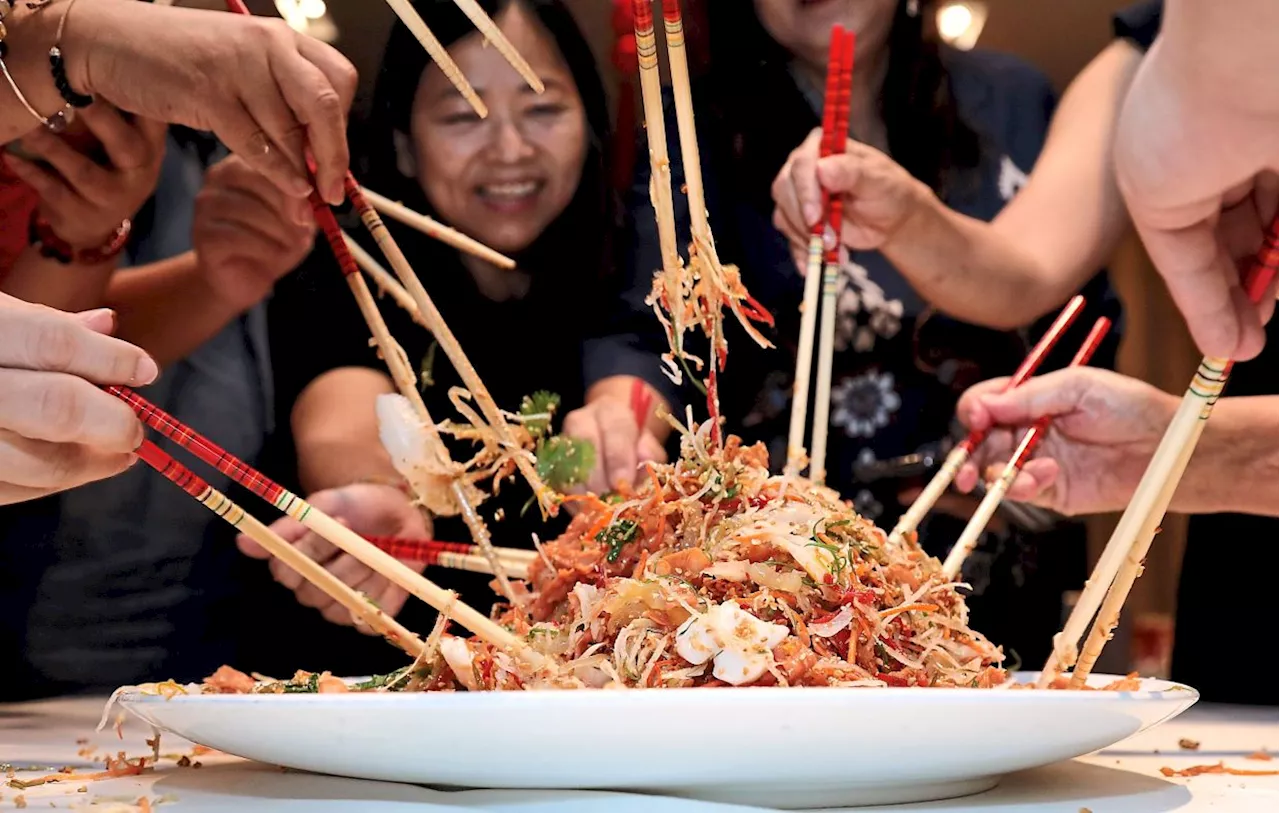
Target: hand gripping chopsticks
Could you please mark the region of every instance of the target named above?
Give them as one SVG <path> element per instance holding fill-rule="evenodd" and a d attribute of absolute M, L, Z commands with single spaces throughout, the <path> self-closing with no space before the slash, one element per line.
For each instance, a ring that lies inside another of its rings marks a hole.
<path fill-rule="evenodd" d="M 922 492 L 902 516 L 889 535 L 889 544 L 901 545 L 909 534 L 913 533 L 925 516 L 951 484 L 960 469 L 969 457 L 986 438 L 988 430 L 974 430 L 950 452 L 939 469 Z M 1079 315 L 1085 304 L 1084 296 L 1076 295 L 1067 305 L 1006 383 L 1003 391 L 1007 391 L 1022 384 L 1035 373 L 1061 337 Z"/>
<path fill-rule="evenodd" d="M 1208 419 L 1227 382 L 1233 363 L 1230 359 L 1205 356 L 1202 361 L 1128 505 L 1061 632 L 1054 638 L 1054 647 L 1037 683 L 1040 688 L 1050 686 L 1060 671 L 1075 664 L 1071 686 L 1082 686 L 1115 626 L 1131 587 L 1141 573 L 1143 561 Z M 1273 218 L 1261 248 L 1243 278 L 1244 290 L 1254 302 L 1260 301 L 1277 274 L 1277 221 Z M 1077 664 L 1076 646 L 1096 612 L 1097 618 Z"/>
<path fill-rule="evenodd" d="M 978 540 L 1023 466 L 1048 431 L 1051 419 L 1046 416 L 1038 420 L 1034 426 L 1026 432 L 1001 474 L 989 487 L 985 496 L 945 560 L 942 570 L 943 579 L 954 580 L 959 576 L 964 561 L 977 545 Z M 1101 317 L 1096 322 L 1069 366 L 1076 367 L 1087 365 L 1096 350 L 1110 329 L 1111 321 L 1105 317 Z"/>
<path fill-rule="evenodd" d="M 822 194 L 822 216 L 813 227 L 807 250 L 805 278 L 793 389 L 793 403 L 788 434 L 787 472 L 798 475 L 804 460 L 803 435 L 807 418 L 810 381 L 824 254 L 824 233 L 830 221 L 830 201 L 825 189 Z M 843 148 L 845 131 L 837 130 L 836 117 L 840 89 L 845 79 L 842 60 L 844 29 L 838 25 L 832 29 L 823 107 L 823 119 L 820 157 L 826 157 Z"/>

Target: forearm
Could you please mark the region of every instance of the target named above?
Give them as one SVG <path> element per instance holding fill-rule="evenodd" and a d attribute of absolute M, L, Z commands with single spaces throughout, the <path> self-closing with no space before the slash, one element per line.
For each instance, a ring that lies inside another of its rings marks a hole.
<path fill-rule="evenodd" d="M 363 481 L 396 482 L 401 479 L 380 441 L 375 405 L 377 395 L 394 392 L 392 383 L 386 374 L 367 368 L 340 368 L 323 374 L 305 388 L 293 407 L 291 419 L 298 459 L 299 480 L 306 493 Z"/>
<path fill-rule="evenodd" d="M 1274 68 L 1277 26 L 1280 21 L 1280 8 L 1274 0 L 1242 0 L 1232 3 L 1207 3 L 1200 0 L 1169 0 L 1165 3 L 1161 31 L 1149 60 L 1158 72 L 1186 85 L 1194 95 L 1222 104 L 1251 109 L 1268 118 L 1273 128 L 1277 112 L 1280 78 Z"/>
<path fill-rule="evenodd" d="M 1280 449 L 1276 441 L 1280 428 L 1280 399 L 1276 396 L 1223 398 L 1215 407 L 1172 503 L 1171 510 L 1183 513 L 1219 513 L 1228 512 L 1267 516 L 1279 516 Z"/>
<path fill-rule="evenodd" d="M 1113 253 L 1129 222 L 1112 168 L 1110 150 L 1119 111 L 1142 56 L 1129 42 L 1117 41 L 1100 53 L 1071 83 L 1055 113 L 1043 149 L 1024 186 L 990 224 L 950 211 L 932 195 L 884 252 L 930 302 L 957 317 L 992 327 L 1019 327 L 1056 308 L 1089 280 Z"/>
<path fill-rule="evenodd" d="M 920 207 L 884 247 L 882 251 L 925 300 L 955 318 L 996 329 L 1010 329 L 1028 324 L 1069 297 L 1075 286 L 1073 280 L 1055 280 L 1022 244 L 1002 234 L 992 225 L 953 211 L 935 198 Z"/>
<path fill-rule="evenodd" d="M 118 312 L 118 336 L 145 349 L 163 366 L 186 356 L 214 336 L 245 309 L 219 295 L 207 285 L 198 265 L 194 251 L 176 257 L 114 275 L 106 290 L 106 304 Z"/>
<path fill-rule="evenodd" d="M 99 307 L 103 304 L 107 287 L 116 267 L 115 260 L 93 265 L 75 263 L 67 264 L 42 256 L 36 248 L 28 247 L 3 278 L 0 292 L 30 302 L 69 312 L 77 312 Z"/>

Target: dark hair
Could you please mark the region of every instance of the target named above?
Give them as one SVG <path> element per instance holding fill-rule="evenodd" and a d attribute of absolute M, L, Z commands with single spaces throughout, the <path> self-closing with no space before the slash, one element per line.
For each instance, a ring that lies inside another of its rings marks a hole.
<path fill-rule="evenodd" d="M 770 36 L 759 21 L 753 0 L 709 0 L 708 8 L 713 96 L 738 158 L 767 177 L 760 187 L 767 190 L 786 156 L 817 122 L 787 70 L 793 56 Z M 958 174 L 977 168 L 980 158 L 978 133 L 961 118 L 939 45 L 925 34 L 924 23 L 932 0 L 919 0 L 916 14 L 907 13 L 908 0 L 901 0 L 897 6 L 888 41 L 888 66 L 880 97 L 880 109 L 886 126 L 891 156 L 913 175 L 942 195 Z M 770 119 L 779 125 L 761 128 L 758 123 L 761 110 L 768 110 Z M 775 135 L 749 134 L 749 130 L 769 130 Z"/>
<path fill-rule="evenodd" d="M 590 47 L 562 0 L 479 0 L 479 5 L 494 19 L 513 3 L 521 3 L 552 36 L 572 76 L 584 106 L 589 146 L 578 188 L 567 207 L 530 246 L 516 258 L 535 280 L 551 271 L 558 276 L 553 287 L 565 291 L 567 273 L 583 284 L 594 284 L 614 267 L 611 236 L 618 209 L 608 184 L 605 153 L 611 137 L 607 101 Z M 362 179 L 372 188 L 426 214 L 435 214 L 418 181 L 399 172 L 396 157 L 396 131 L 409 137 L 412 106 L 422 75 L 431 62 L 425 50 L 403 24 L 397 22 L 390 33 L 375 86 L 368 123 L 351 134 L 357 146 L 356 167 Z M 445 48 L 477 30 L 451 0 L 415 0 L 413 5 Z M 423 251 L 439 251 L 438 259 L 447 262 L 453 251 L 435 243 L 422 243 Z"/>

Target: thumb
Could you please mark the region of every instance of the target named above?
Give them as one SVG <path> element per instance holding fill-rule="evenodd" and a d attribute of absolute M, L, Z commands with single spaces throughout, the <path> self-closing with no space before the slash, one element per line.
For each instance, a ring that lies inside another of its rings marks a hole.
<path fill-rule="evenodd" d="M 640 437 L 637 449 L 638 462 L 642 463 L 650 461 L 661 463 L 666 462 L 667 455 L 663 446 L 651 432 L 645 430 Z"/>

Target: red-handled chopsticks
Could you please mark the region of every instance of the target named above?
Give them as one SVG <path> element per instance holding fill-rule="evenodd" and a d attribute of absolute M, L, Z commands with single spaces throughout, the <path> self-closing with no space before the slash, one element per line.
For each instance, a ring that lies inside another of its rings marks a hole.
<path fill-rule="evenodd" d="M 831 222 L 831 200 L 824 189 L 822 196 L 822 215 L 812 228 L 806 257 L 805 282 L 801 310 L 801 322 L 794 379 L 792 411 L 789 426 L 787 460 L 787 472 L 795 474 L 802 468 L 805 455 L 803 437 L 808 415 L 809 390 L 812 371 L 814 343 L 819 309 L 824 253 L 824 235 Z M 820 157 L 826 157 L 843 150 L 847 124 L 840 129 L 838 115 L 842 87 L 850 80 L 852 55 L 850 51 L 850 70 L 846 72 L 844 61 L 845 33 L 842 26 L 837 25 L 832 29 L 823 106 L 822 136 L 820 142 Z M 834 238 L 839 239 L 838 230 Z"/>
<path fill-rule="evenodd" d="M 361 594 L 354 590 L 258 520 L 149 440 L 144 440 L 137 453 L 145 463 L 185 491 L 218 516 L 243 533 L 349 610 L 352 615 L 416 658 L 423 650 L 424 643 L 413 633 L 401 625 Z"/>
<path fill-rule="evenodd" d="M 958 576 L 964 561 L 976 546 L 978 540 L 1026 461 L 1048 431 L 1051 419 L 1047 416 L 1040 419 L 1027 431 L 999 477 L 989 485 L 987 493 L 943 563 L 942 576 L 950 581 Z M 1096 322 L 1085 340 L 1070 363 L 1069 367 L 1079 367 L 1087 364 L 1110 329 L 1111 323 L 1107 317 L 1101 317 Z"/>
<path fill-rule="evenodd" d="M 925 488 L 898 521 L 889 536 L 890 544 L 901 544 L 909 534 L 914 532 L 923 519 L 949 487 L 962 466 L 985 438 L 988 430 L 974 430 L 953 449 Z M 1022 384 L 1033 375 L 1083 309 L 1086 299 L 1078 294 L 1065 307 L 1004 386 L 1003 391 L 1007 391 Z"/>

